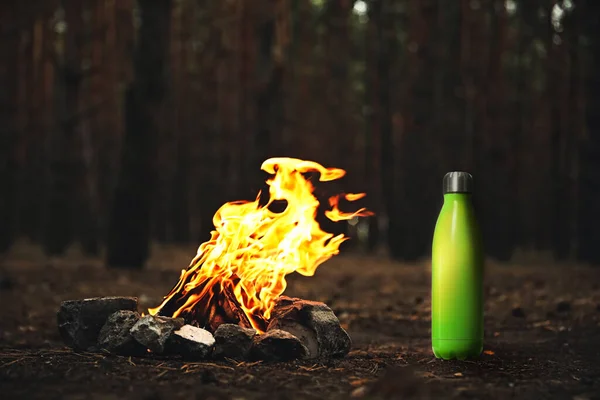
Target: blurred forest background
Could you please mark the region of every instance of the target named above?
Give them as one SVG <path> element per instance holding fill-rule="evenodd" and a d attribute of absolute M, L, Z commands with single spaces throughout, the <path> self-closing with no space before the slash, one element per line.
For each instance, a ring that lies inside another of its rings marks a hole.
<path fill-rule="evenodd" d="M 441 181 L 447 170 L 467 170 L 475 176 L 475 200 L 489 257 L 505 262 L 519 251 L 552 254 L 556 259 L 600 264 L 600 111 L 600 0 L 115 0 L 3 0 L 0 4 L 0 250 L 6 254 L 19 237 L 40 244 L 47 255 L 59 255 L 75 243 L 88 254 L 106 257 L 108 265 L 138 267 L 146 262 L 151 242 L 197 245 L 209 238 L 214 211 L 227 200 L 253 199 L 265 180 L 259 165 L 270 156 L 300 157 L 348 170 L 342 190 L 367 192 L 366 205 L 378 216 L 339 228 L 356 238 L 352 246 L 357 252 L 387 249 L 394 258 L 412 260 L 429 255 L 433 227 L 442 202 Z"/>

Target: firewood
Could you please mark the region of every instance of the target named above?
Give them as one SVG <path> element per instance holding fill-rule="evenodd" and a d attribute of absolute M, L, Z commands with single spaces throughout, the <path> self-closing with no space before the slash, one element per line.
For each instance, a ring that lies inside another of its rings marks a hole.
<path fill-rule="evenodd" d="M 216 284 L 205 293 L 205 282 L 184 295 L 177 294 L 173 297 L 163 306 L 159 312 L 160 316 L 172 316 L 187 300 L 192 295 L 204 294 L 191 309 L 182 311 L 178 316 L 183 318 L 187 324 L 205 328 L 211 332 L 215 332 L 220 325 L 228 323 L 235 324 L 248 328 L 252 328 L 252 325 L 246 315 L 243 311 L 233 292 L 231 285 L 226 285 L 222 289 L 220 284 Z M 257 316 L 255 321 L 266 328 L 266 322 Z M 232 282 L 235 282 L 236 277 L 232 277 Z"/>

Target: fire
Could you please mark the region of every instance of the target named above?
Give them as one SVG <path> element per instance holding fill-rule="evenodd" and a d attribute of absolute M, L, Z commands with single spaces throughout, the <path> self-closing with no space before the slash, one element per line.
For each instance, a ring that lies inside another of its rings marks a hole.
<path fill-rule="evenodd" d="M 261 169 L 273 175 L 267 182 L 269 189 L 269 199 L 266 205 L 259 204 L 260 192 L 255 201 L 238 201 L 225 203 L 213 216 L 215 230 L 211 232 L 211 239 L 200 246 L 188 269 L 181 271 L 180 280 L 157 308 L 149 309 L 149 313 L 192 319 L 206 325 L 214 312 L 210 310 L 225 296 L 229 296 L 229 308 L 236 307 L 243 312 L 242 317 L 259 332 L 263 332 L 276 301 L 286 288 L 286 275 L 295 272 L 312 277 L 319 265 L 339 253 L 339 247 L 347 238 L 342 234 L 335 236 L 322 230 L 315 219 L 319 202 L 313 194 L 314 188 L 302 173 L 319 172 L 319 181 L 331 181 L 343 177 L 346 171 L 336 168 L 326 168 L 315 162 L 291 158 L 270 158 L 262 164 Z M 351 213 L 341 212 L 338 207 L 341 196 L 350 202 L 362 198 L 365 194 L 342 194 L 329 198 L 330 210 L 325 211 L 325 216 L 333 221 L 347 220 L 357 216 L 365 216 L 373 214 L 363 208 Z M 288 204 L 282 212 L 273 212 L 269 207 L 276 201 L 284 201 Z"/>

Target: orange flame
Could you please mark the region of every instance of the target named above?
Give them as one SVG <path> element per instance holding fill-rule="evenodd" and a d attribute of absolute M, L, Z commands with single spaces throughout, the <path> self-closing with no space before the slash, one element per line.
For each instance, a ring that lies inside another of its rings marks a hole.
<path fill-rule="evenodd" d="M 269 188 L 269 202 L 262 207 L 259 203 L 260 192 L 255 202 L 239 201 L 226 203 L 217 211 L 213 218 L 215 230 L 211 232 L 211 239 L 201 245 L 187 270 L 182 270 L 179 282 L 164 299 L 160 306 L 149 310 L 152 315 L 159 313 L 167 303 L 177 300 L 176 310 L 166 312 L 174 317 L 184 316 L 200 306 L 206 315 L 207 302 L 227 288 L 232 291 L 241 309 L 256 330 L 263 331 L 261 322 L 268 320 L 277 299 L 286 289 L 286 275 L 295 272 L 312 277 L 319 265 L 339 253 L 339 247 L 347 238 L 342 234 L 335 236 L 322 230 L 315 219 L 319 203 L 313 194 L 314 187 L 301 173 L 320 172 L 320 181 L 332 181 L 345 176 L 345 170 L 334 168 L 326 168 L 315 162 L 289 158 L 270 158 L 262 164 L 261 169 L 275 175 L 267 181 Z M 348 202 L 362 198 L 365 194 L 345 194 L 329 198 L 330 209 L 325 212 L 326 217 L 333 221 L 340 221 L 373 214 L 363 208 L 353 213 L 346 213 L 339 210 L 338 205 L 342 195 Z M 285 200 L 287 205 L 284 211 L 279 213 L 271 211 L 269 207 L 273 202 Z"/>

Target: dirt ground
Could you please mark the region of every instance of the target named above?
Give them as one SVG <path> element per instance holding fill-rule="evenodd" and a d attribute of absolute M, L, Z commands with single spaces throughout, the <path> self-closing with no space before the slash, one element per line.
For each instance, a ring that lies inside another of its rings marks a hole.
<path fill-rule="evenodd" d="M 144 271 L 108 271 L 97 261 L 36 260 L 16 254 L 2 262 L 6 279 L 0 283 L 0 398 L 5 399 L 270 399 L 423 399 L 427 398 L 534 399 L 600 399 L 600 268 L 565 266 L 504 266 L 488 264 L 486 276 L 486 335 L 484 353 L 478 361 L 442 361 L 434 358 L 430 349 L 430 305 L 429 294 L 430 270 L 427 262 L 411 265 L 398 264 L 381 257 L 339 256 L 321 266 L 314 277 L 291 276 L 286 294 L 325 302 L 333 308 L 353 340 L 353 350 L 344 359 L 285 363 L 239 363 L 232 361 L 191 363 L 169 358 L 130 358 L 99 354 L 74 353 L 62 344 L 56 328 L 56 312 L 62 300 L 111 295 L 138 296 L 143 307 L 155 306 L 178 279 L 179 271 L 194 252 L 175 255 L 163 254 L 163 261 L 155 261 Z"/>

